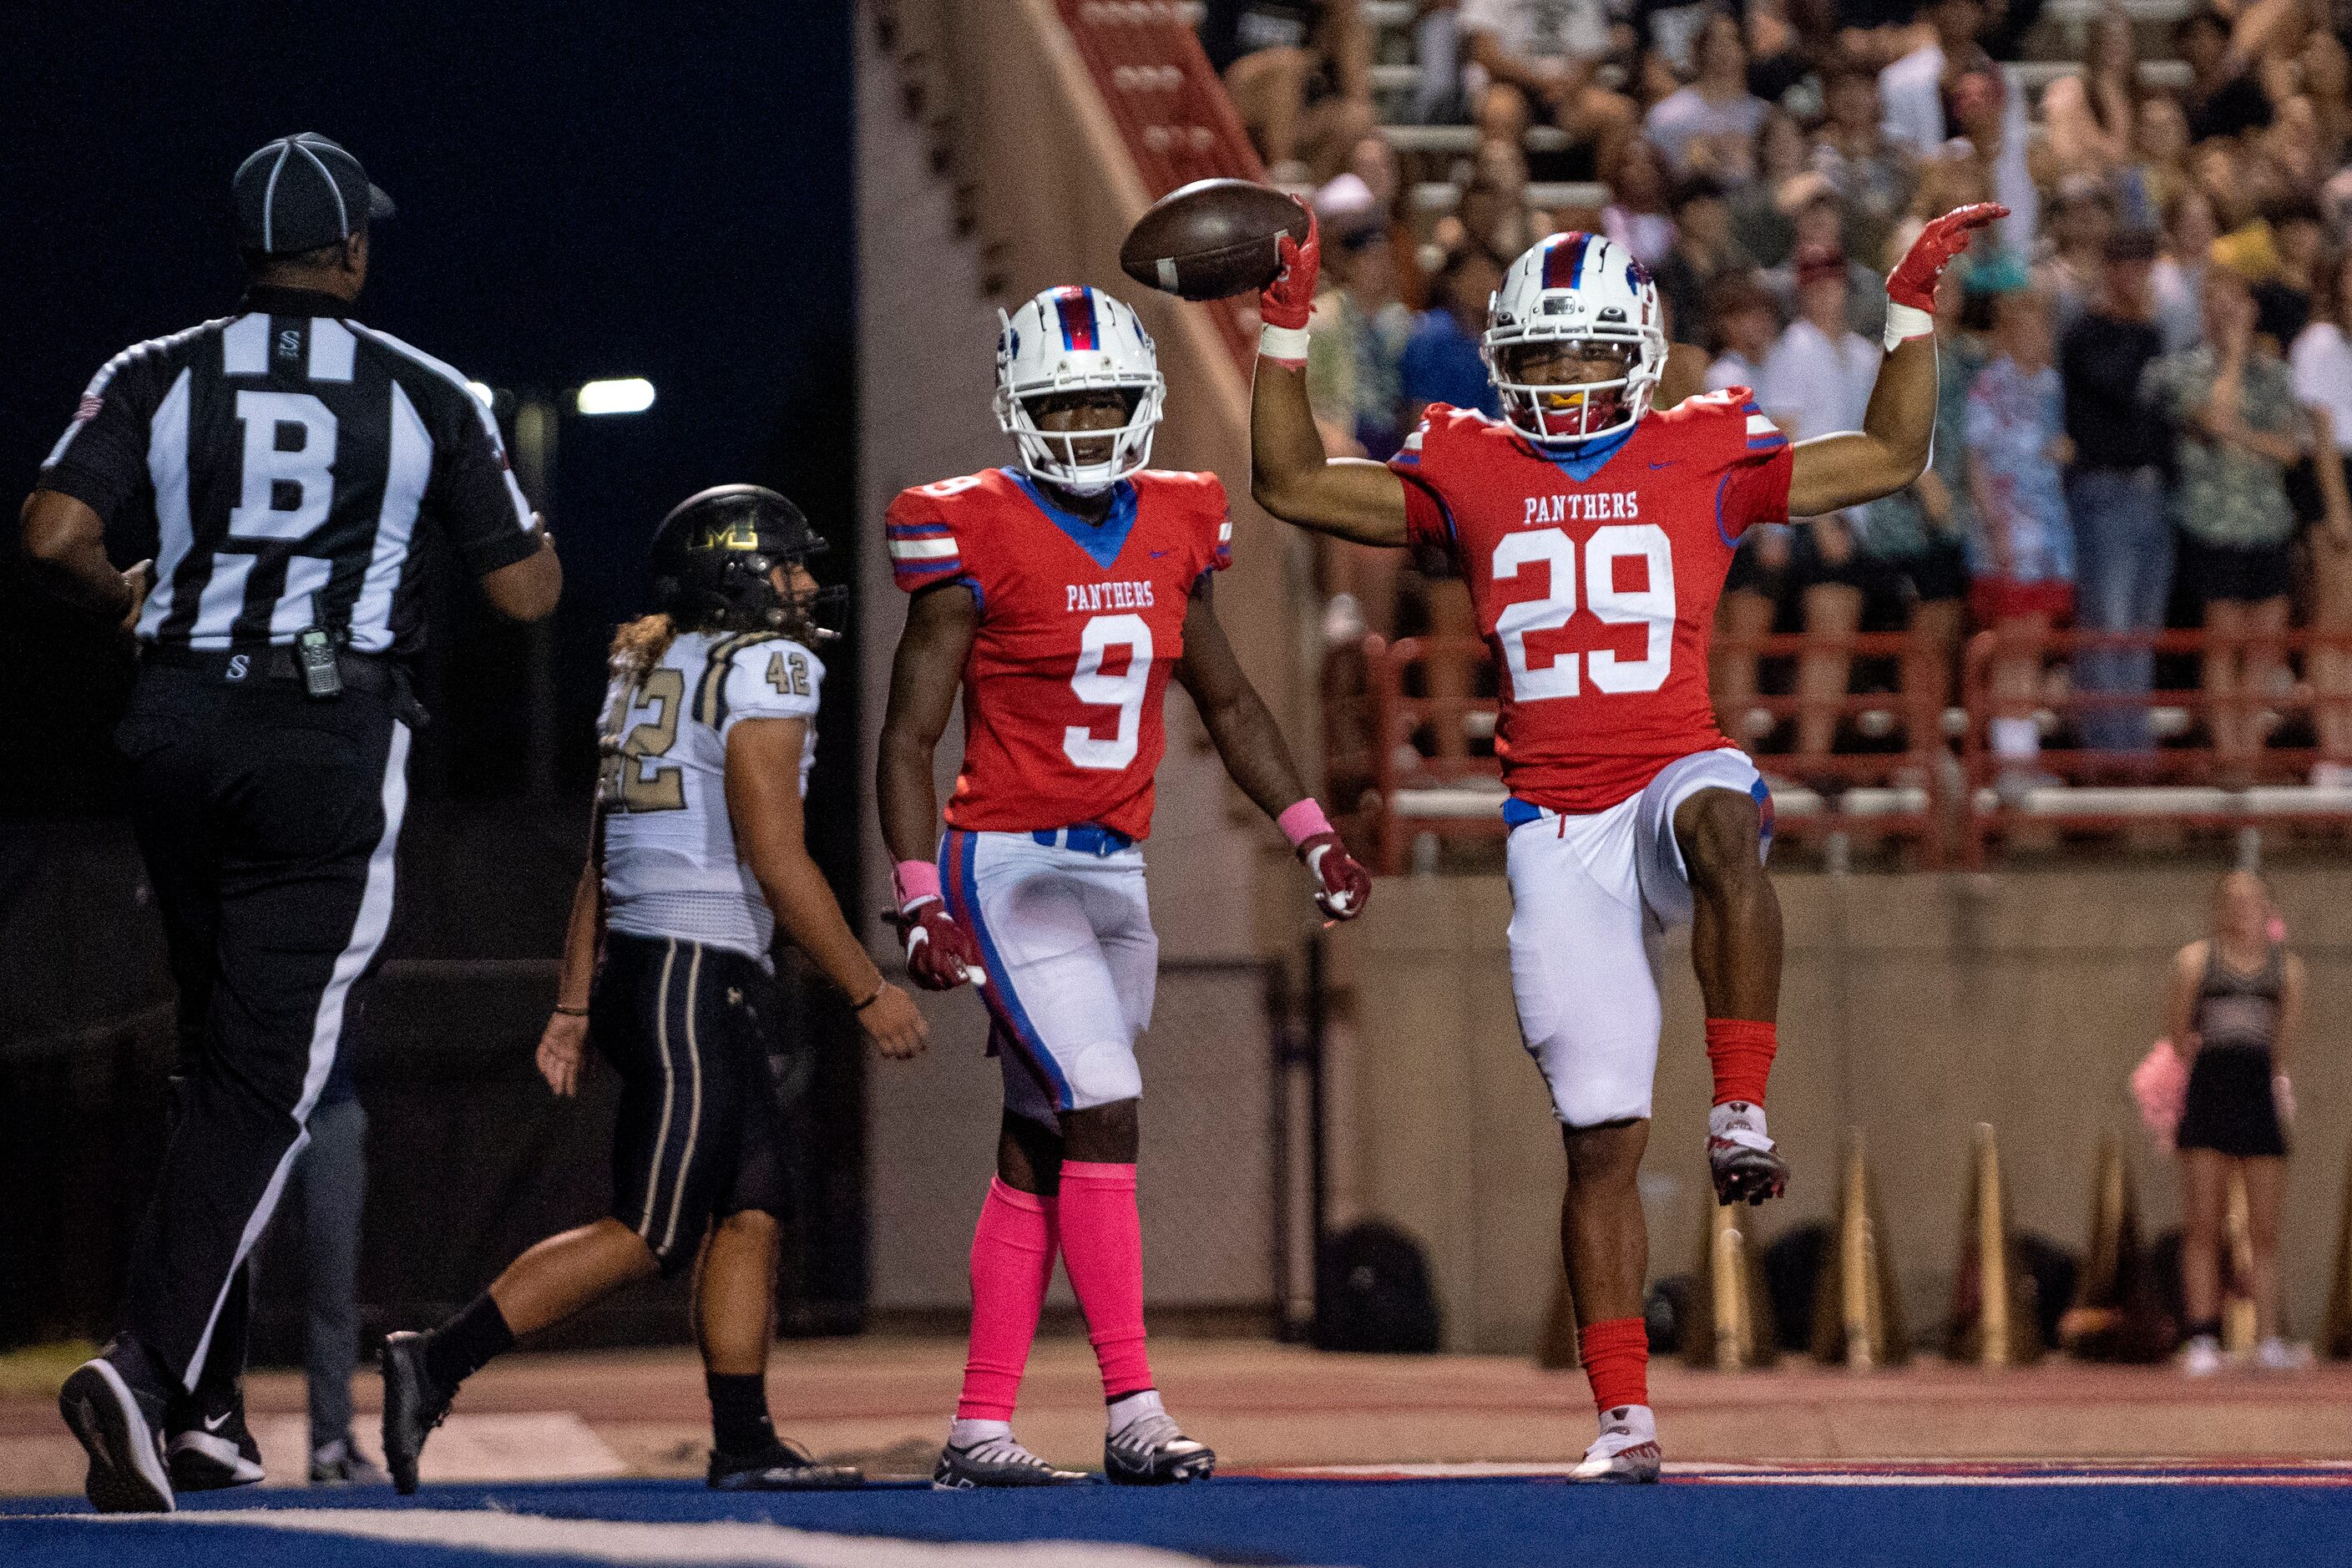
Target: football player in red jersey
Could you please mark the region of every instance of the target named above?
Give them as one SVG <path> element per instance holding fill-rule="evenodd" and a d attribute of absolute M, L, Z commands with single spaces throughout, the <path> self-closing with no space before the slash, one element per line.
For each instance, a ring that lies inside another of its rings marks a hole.
<path fill-rule="evenodd" d="M 1253 404 L 1254 495 L 1268 511 L 1295 524 L 1368 544 L 1442 548 L 1469 584 L 1480 632 L 1500 668 L 1496 751 L 1504 766 L 1514 994 L 1525 1039 L 1548 1081 L 1569 1154 L 1561 1240 L 1601 1430 L 1577 1479 L 1654 1481 L 1660 1467 L 1641 1306 L 1648 1258 L 1635 1175 L 1646 1143 L 1662 1009 L 1643 942 L 1645 925 L 1690 921 L 1716 1089 L 1707 1147 L 1718 1202 L 1759 1202 L 1783 1190 L 1788 1172 L 1767 1131 L 1762 1102 L 1774 1046 L 1781 950 L 1780 911 L 1762 862 L 1771 826 L 1769 796 L 1751 762 L 1716 728 L 1706 684 L 1709 628 L 1736 542 L 1748 525 L 1836 511 L 1901 489 L 1926 466 L 1937 394 L 1932 315 L 1935 280 L 1976 230 L 2005 214 L 1991 205 L 1962 208 L 1929 223 L 1890 279 L 1886 350 L 1863 429 L 1789 444 L 1740 387 L 1653 409 L 1668 353 L 1655 284 L 1624 248 L 1583 232 L 1547 237 L 1517 260 L 1491 301 L 1483 350 L 1505 416 L 1435 405 L 1390 464 L 1326 459 L 1308 405 L 1303 373 L 1318 242 L 1281 240 L 1285 269 L 1266 291 Z"/>
<path fill-rule="evenodd" d="M 1144 1345 L 1140 1233 L 1135 1185 L 1140 1079 L 1134 1040 L 1149 1023 L 1157 965 L 1139 844 L 1149 833 L 1168 679 L 1187 689 L 1233 779 L 1289 837 L 1328 918 L 1346 920 L 1361 911 L 1370 886 L 1307 791 L 1270 714 L 1239 667 L 1212 605 L 1212 575 L 1229 563 L 1232 525 L 1216 477 L 1145 468 L 1165 389 L 1151 341 L 1128 306 L 1089 288 L 1045 289 L 1003 321 L 998 346 L 997 417 L 1018 445 L 1018 464 L 902 491 L 887 509 L 887 528 L 897 582 L 914 597 L 896 659 L 880 747 L 878 789 L 884 833 L 893 857 L 909 975 L 929 988 L 980 984 L 1006 1091 L 996 1168 L 971 1252 L 973 1321 L 963 1392 L 933 1480 L 940 1488 L 1063 1484 L 1089 1478 L 1038 1460 L 1011 1433 L 1015 1396 L 1058 1250 L 1097 1348 L 1108 1409 L 1104 1466 L 1110 1481 L 1150 1485 L 1206 1477 L 1215 1456 L 1181 1433 L 1155 1392 Z M 940 837 L 932 755 L 961 690 L 966 751 Z"/>

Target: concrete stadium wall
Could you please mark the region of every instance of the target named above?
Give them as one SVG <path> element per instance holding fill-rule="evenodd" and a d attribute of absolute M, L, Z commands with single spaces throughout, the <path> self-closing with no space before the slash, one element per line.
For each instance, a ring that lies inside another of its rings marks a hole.
<path fill-rule="evenodd" d="M 1203 315 L 1125 281 L 1116 268 L 1117 243 L 1147 200 L 1048 0 L 972 5 L 941 0 L 862 5 L 858 27 L 858 204 L 862 584 L 857 619 L 866 711 L 877 730 L 906 602 L 892 584 L 880 524 L 884 508 L 899 489 L 1005 462 L 1013 455 L 991 412 L 997 311 L 1053 283 L 1090 282 L 1134 302 L 1156 337 L 1171 390 L 1154 466 L 1217 470 L 1236 498 L 1236 566 L 1221 576 L 1217 601 L 1244 664 L 1279 715 L 1306 699 L 1291 672 L 1293 538 L 1246 503 L 1246 387 Z M 1187 698 L 1171 692 L 1150 861 L 1152 910 L 1169 966 L 1147 1055 L 1146 1187 L 1186 1201 L 1146 1204 L 1149 1299 L 1157 1306 L 1261 1307 L 1270 1300 L 1263 1107 L 1265 1073 L 1255 960 L 1293 935 L 1278 917 L 1261 918 L 1260 880 L 1277 884 L 1292 922 L 1310 912 L 1277 835 L 1231 788 Z M 937 1030 L 932 1054 L 915 1064 L 875 1063 L 868 1079 L 872 1305 L 879 1313 L 950 1311 L 966 1304 L 965 1254 L 992 1154 L 1000 1099 L 996 1064 L 979 1056 L 985 1015 L 971 992 L 923 999 Z M 888 859 L 870 815 L 865 827 L 869 888 L 888 889 Z M 940 749 L 938 778 L 944 800 L 961 754 L 960 721 Z M 898 973 L 887 935 L 868 926 L 877 959 Z M 960 233 L 956 184 L 981 221 Z M 877 43 L 887 11 L 897 54 Z M 920 87 L 919 114 L 908 111 L 908 83 Z M 1291 712 L 1293 736 L 1312 731 Z"/>
<path fill-rule="evenodd" d="M 2086 1239 L 2093 1161 L 2101 1132 L 2122 1133 L 2147 1237 L 2179 1219 L 2177 1172 L 2140 1131 L 2126 1075 L 2161 1029 L 2166 964 L 2179 945 L 2201 934 L 2216 868 L 2184 866 L 2015 871 L 1985 875 L 1780 876 L 1788 942 L 1780 1048 L 1770 1097 L 1771 1127 L 1796 1166 L 1789 1197 L 1760 1211 L 1762 1238 L 1831 1214 L 1842 1131 L 1863 1129 L 1914 1333 L 1938 1332 L 1948 1314 L 1972 1124 L 1995 1124 L 2016 1224 L 2079 1252 Z M 1537 1344 L 1552 1296 L 1563 1157 L 1540 1078 L 1521 1047 L 1512 1010 L 1505 939 L 1509 894 L 1498 877 L 1385 879 L 1364 919 L 1331 944 L 1349 1016 L 1334 1068 L 1335 1199 L 1342 1218 L 1378 1214 L 1401 1223 L 1429 1248 L 1452 1349 L 1520 1352 Z M 2352 994 L 2352 868 L 2279 869 L 2272 879 L 2313 988 L 2306 1037 L 2293 1066 L 2301 1111 L 2285 1218 L 2283 1265 L 2289 1331 L 2309 1335 L 2324 1311 L 2352 1119 L 2352 1053 L 2346 1052 L 2345 998 Z M 1685 934 L 1656 953 L 1667 1005 L 1643 1201 L 1651 1221 L 1653 1278 L 1691 1269 L 1708 1197 L 1702 1137 L 1710 1086 Z"/>

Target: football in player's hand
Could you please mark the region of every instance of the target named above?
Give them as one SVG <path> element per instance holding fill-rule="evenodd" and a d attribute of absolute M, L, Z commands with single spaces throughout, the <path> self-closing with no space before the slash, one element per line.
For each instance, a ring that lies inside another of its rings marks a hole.
<path fill-rule="evenodd" d="M 1308 215 L 1299 204 L 1279 191 L 1242 180 L 1217 177 L 1189 184 L 1160 199 L 1133 226 L 1121 247 L 1120 267 L 1134 280 L 1190 300 L 1208 300 L 1256 292 L 1272 281 L 1279 268 L 1278 236 L 1286 231 L 1301 243 L 1308 236 Z"/>

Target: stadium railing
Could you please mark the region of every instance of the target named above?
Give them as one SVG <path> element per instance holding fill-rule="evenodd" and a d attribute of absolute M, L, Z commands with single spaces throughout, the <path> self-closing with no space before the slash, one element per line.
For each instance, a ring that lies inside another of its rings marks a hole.
<path fill-rule="evenodd" d="M 1155 200 L 1187 184 L 1205 178 L 1232 177 L 1264 183 L 1266 174 L 1219 78 L 1210 65 L 1195 33 L 1200 9 L 1181 0 L 1055 0 L 1079 56 L 1098 89 L 1150 196 Z M 1220 335 L 1246 375 L 1254 363 L 1255 344 L 1234 300 L 1209 307 Z"/>
<path fill-rule="evenodd" d="M 2310 654 L 2333 648 L 2352 656 L 2352 635 L 2301 632 L 2226 637 L 2198 631 L 2147 633 L 2052 632 L 2032 638 L 2024 647 L 1989 629 L 1970 639 L 1964 656 L 1961 701 L 1968 721 L 1960 755 L 1968 784 L 1961 858 L 1971 869 L 1984 865 L 1994 844 L 2005 845 L 2030 826 L 2046 833 L 2116 832 L 2141 824 L 2204 830 L 2293 829 L 2339 834 L 2352 827 L 2352 789 L 2304 784 L 2322 754 L 2314 746 L 2269 743 L 2282 723 L 2315 714 L 2327 701 L 2301 679 L 2284 690 L 2275 684 L 2215 696 L 2195 688 L 2157 688 L 2145 692 L 2084 690 L 2071 685 L 2063 695 L 2043 691 L 2034 699 L 2036 709 L 2063 723 L 2101 710 L 2147 710 L 2154 743 L 2144 752 L 2079 748 L 2046 748 L 2033 760 L 2032 770 L 2059 783 L 2004 791 L 2000 786 L 2004 760 L 1991 752 L 1989 730 L 1996 708 L 1989 689 L 1992 661 L 2005 651 L 2029 651 L 2039 660 L 2074 659 L 2084 652 L 2147 650 L 2157 658 L 2158 678 L 2183 655 L 2200 661 L 2213 648 L 2270 655 L 2281 668 L 2307 665 Z M 2211 745 L 2210 719 L 2222 711 L 2271 715 L 2263 741 L 2245 754 L 2227 755 Z"/>
<path fill-rule="evenodd" d="M 1491 744 L 1499 704 L 1492 695 L 1476 695 L 1470 684 L 1486 663 L 1486 648 L 1475 638 L 1408 637 L 1391 642 L 1374 635 L 1362 640 L 1368 733 L 1359 743 L 1333 745 L 1332 772 L 1356 772 L 1370 783 L 1358 809 L 1370 826 L 1376 868 L 1389 876 L 1404 871 L 1414 841 L 1427 834 L 1436 840 L 1502 837 L 1505 793 Z M 1831 700 L 1759 693 L 1749 705 L 1779 720 L 1793 718 L 1811 701 L 1833 706 L 1842 718 L 1895 710 L 1903 720 L 1900 750 L 1832 755 L 1807 784 L 1780 784 L 1773 794 L 1776 835 L 1806 841 L 1843 834 L 1846 842 L 1911 845 L 1928 868 L 1941 867 L 1947 847 L 1937 826 L 1949 811 L 1938 763 L 1942 713 L 1917 696 L 1858 691 Z M 1919 647 L 1904 634 L 1861 634 L 1843 641 L 1843 649 L 1858 658 L 1906 659 Z M 1717 643 L 1717 652 L 1786 658 L 1824 646 L 1799 635 Z"/>

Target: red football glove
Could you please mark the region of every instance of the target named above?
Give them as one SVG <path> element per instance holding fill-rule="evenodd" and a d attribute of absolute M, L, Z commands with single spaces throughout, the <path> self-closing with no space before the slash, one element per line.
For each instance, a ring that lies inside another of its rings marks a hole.
<path fill-rule="evenodd" d="M 1937 283 L 1952 259 L 1970 244 L 1977 230 L 2011 215 L 2009 208 L 1992 202 L 1957 208 L 1927 223 L 1885 283 L 1889 301 L 1932 314 Z"/>
<path fill-rule="evenodd" d="M 985 971 L 973 933 L 952 919 L 939 898 L 926 897 L 914 900 L 899 910 L 897 920 L 905 945 L 906 965 L 909 978 L 920 988 L 937 991 L 950 990 L 968 980 L 983 984 Z"/>
<path fill-rule="evenodd" d="M 1277 247 L 1281 268 L 1273 281 L 1261 292 L 1259 314 L 1265 323 L 1296 331 L 1308 327 L 1319 269 L 1319 232 L 1312 208 L 1299 203 L 1308 218 L 1307 237 L 1303 244 L 1293 239 L 1286 231 L 1278 237 Z"/>
<path fill-rule="evenodd" d="M 1315 879 L 1314 900 L 1328 919 L 1334 921 L 1355 919 L 1366 908 L 1373 883 L 1369 872 L 1349 855 L 1335 831 L 1312 835 L 1298 846 L 1297 854 Z"/>

